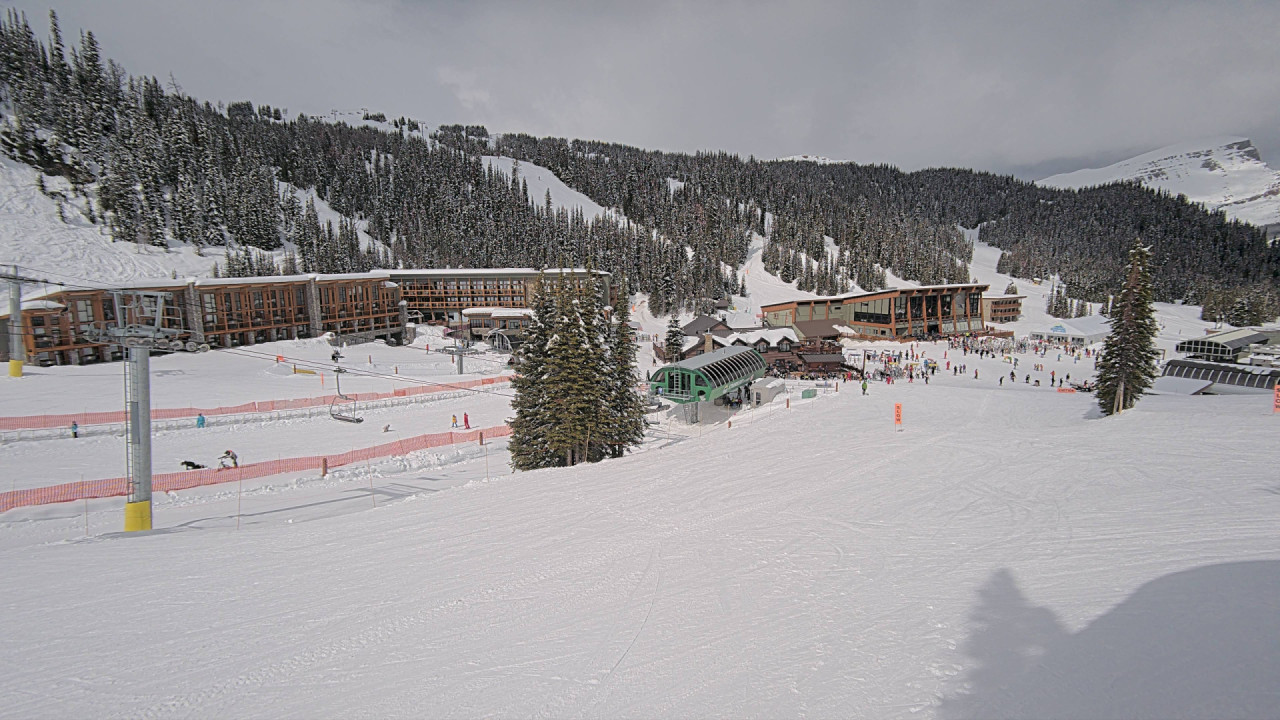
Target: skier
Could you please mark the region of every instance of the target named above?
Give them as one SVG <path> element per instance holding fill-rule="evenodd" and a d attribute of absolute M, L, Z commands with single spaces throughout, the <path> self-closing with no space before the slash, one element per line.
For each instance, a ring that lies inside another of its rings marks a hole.
<path fill-rule="evenodd" d="M 868 384 L 865 378 L 862 380 L 861 387 L 862 395 L 867 395 Z"/>
<path fill-rule="evenodd" d="M 343 357 L 336 348 L 331 355 L 331 361 L 336 363 Z"/>
<path fill-rule="evenodd" d="M 78 423 L 73 420 L 70 427 L 71 433 L 73 438 L 78 438 Z"/>
<path fill-rule="evenodd" d="M 219 458 L 220 469 L 233 468 L 238 468 L 238 456 L 233 451 L 228 449 Z"/>
<path fill-rule="evenodd" d="M 464 412 L 463 419 L 464 429 L 470 429 L 469 419 L 469 415 Z"/>
<path fill-rule="evenodd" d="M 975 381 L 977 379 L 979 379 L 979 373 L 977 369 L 975 369 L 974 377 Z"/>
<path fill-rule="evenodd" d="M 458 420 L 456 414 L 451 416 L 451 428 L 458 428 Z"/>
<path fill-rule="evenodd" d="M 196 424 L 196 428 L 200 429 L 206 427 L 206 417 L 201 413 L 197 415 Z"/>
<path fill-rule="evenodd" d="M 999 386 L 1001 386 L 1002 388 L 1003 382 L 1003 376 L 999 376 L 998 381 Z"/>

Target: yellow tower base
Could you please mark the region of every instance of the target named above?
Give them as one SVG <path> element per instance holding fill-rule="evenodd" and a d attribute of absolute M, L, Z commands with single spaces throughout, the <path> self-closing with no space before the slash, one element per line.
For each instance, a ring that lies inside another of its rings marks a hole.
<path fill-rule="evenodd" d="M 10 360 L 8 364 L 9 368 L 9 377 L 23 377 L 23 362 L 19 360 Z"/>
<path fill-rule="evenodd" d="M 152 530 L 151 501 L 147 500 L 138 502 L 127 502 L 125 508 L 125 532 Z"/>

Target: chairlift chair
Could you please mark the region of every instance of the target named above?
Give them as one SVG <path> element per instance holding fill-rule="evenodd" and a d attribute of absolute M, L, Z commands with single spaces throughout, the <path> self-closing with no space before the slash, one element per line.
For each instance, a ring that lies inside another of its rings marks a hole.
<path fill-rule="evenodd" d="M 356 398 L 342 394 L 340 383 L 340 375 L 347 371 L 335 366 L 336 395 L 331 403 L 330 410 L 330 415 L 332 419 L 350 423 L 363 423 L 364 417 L 359 412 L 358 403 Z"/>

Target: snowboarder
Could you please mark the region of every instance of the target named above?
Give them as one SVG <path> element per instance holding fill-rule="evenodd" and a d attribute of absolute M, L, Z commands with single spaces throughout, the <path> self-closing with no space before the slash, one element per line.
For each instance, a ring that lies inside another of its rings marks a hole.
<path fill-rule="evenodd" d="M 331 361 L 336 363 L 343 357 L 336 348 L 331 355 Z"/>
<path fill-rule="evenodd" d="M 457 428 L 458 426 L 458 420 L 456 414 L 455 414 L 451 416 L 451 427 L 453 428 Z"/>
<path fill-rule="evenodd" d="M 196 425 L 197 429 L 206 427 L 206 418 L 201 412 L 197 417 L 196 421 Z"/>
<path fill-rule="evenodd" d="M 78 438 L 78 424 L 76 421 L 72 421 L 70 428 L 71 432 L 73 438 Z"/>
<path fill-rule="evenodd" d="M 220 469 L 233 468 L 238 468 L 238 456 L 233 451 L 228 449 L 219 458 Z"/>
<path fill-rule="evenodd" d="M 469 415 L 464 412 L 463 419 L 464 429 L 470 429 L 469 419 Z"/>

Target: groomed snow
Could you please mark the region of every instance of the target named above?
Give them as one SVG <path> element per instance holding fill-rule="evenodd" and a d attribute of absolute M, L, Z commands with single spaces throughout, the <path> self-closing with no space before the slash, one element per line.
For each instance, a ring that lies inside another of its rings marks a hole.
<path fill-rule="evenodd" d="M 1274 717 L 1280 623 L 1273 606 L 1280 582 L 1273 418 L 1268 397 L 1150 397 L 1121 417 L 1098 420 L 1093 397 L 995 381 L 1007 364 L 948 352 L 948 360 L 969 365 L 963 377 L 940 372 L 931 383 L 874 384 L 864 398 L 852 384 L 802 403 L 797 396 L 701 428 L 675 423 L 656 428 L 646 448 L 624 459 L 574 468 L 507 475 L 500 446 L 487 461 L 475 454 L 372 468 L 350 477 L 199 491 L 157 499 L 155 532 L 121 535 L 119 499 L 92 502 L 86 538 L 80 503 L 16 510 L 2 515 L 5 625 L 0 701 L 13 716 L 345 716 L 734 717 Z M 894 403 L 905 408 L 901 433 L 892 424 Z M 918 348 L 941 360 L 941 346 Z"/>

